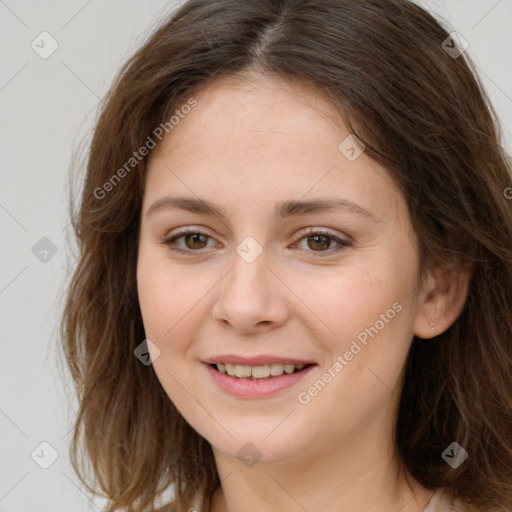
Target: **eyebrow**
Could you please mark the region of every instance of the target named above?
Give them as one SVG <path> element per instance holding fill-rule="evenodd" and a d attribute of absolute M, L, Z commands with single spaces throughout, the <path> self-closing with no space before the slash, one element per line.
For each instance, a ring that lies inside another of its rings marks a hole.
<path fill-rule="evenodd" d="M 373 213 L 359 205 L 346 199 L 338 198 L 334 199 L 321 199 L 306 201 L 286 201 L 277 203 L 274 209 L 274 220 L 279 221 L 284 218 L 339 210 L 343 210 L 369 218 L 380 223 L 381 219 Z M 225 221 L 228 217 L 226 210 L 222 207 L 201 199 L 190 197 L 186 197 L 166 196 L 155 201 L 149 208 L 146 214 L 148 216 L 161 209 L 176 209 L 183 210 L 188 212 L 212 216 L 216 216 Z"/>

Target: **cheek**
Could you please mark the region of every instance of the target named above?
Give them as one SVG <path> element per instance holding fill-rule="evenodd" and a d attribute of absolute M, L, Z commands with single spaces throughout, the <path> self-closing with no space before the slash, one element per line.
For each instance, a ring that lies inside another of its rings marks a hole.
<path fill-rule="evenodd" d="M 308 314 L 311 319 L 321 330 L 323 342 L 333 356 L 348 349 L 352 340 L 362 333 L 360 337 L 364 342 L 365 329 L 377 324 L 378 333 L 387 331 L 399 315 L 397 311 L 400 307 L 394 304 L 402 301 L 405 295 L 403 290 L 407 289 L 407 284 L 401 280 L 388 265 L 372 265 L 368 263 L 363 266 L 359 264 L 336 270 L 330 269 L 323 274 L 309 277 L 289 274 L 287 281 L 298 297 L 302 299 L 314 315 Z"/>
<path fill-rule="evenodd" d="M 140 243 L 137 266 L 137 283 L 139 303 L 141 310 L 146 337 L 155 342 L 161 348 L 161 341 L 164 333 L 171 328 L 175 321 L 169 314 L 175 314 L 178 302 L 179 291 L 176 287 L 175 280 L 170 280 L 171 276 L 166 275 L 163 263 L 154 250 L 148 248 L 146 243 Z"/>
<path fill-rule="evenodd" d="M 166 283 L 154 268 L 152 269 L 150 265 L 145 265 L 143 262 L 139 264 L 137 273 L 138 291 L 139 302 L 146 334 L 148 338 L 157 340 L 161 338 L 163 332 L 171 327 L 173 319 L 168 317 L 168 312 L 175 310 L 176 300 L 174 294 L 169 293 L 169 288 Z"/>
<path fill-rule="evenodd" d="M 152 367 L 163 389 L 180 413 L 205 439 L 216 430 L 217 426 L 207 411 L 201 404 L 201 391 L 197 387 L 197 372 L 199 364 L 195 357 L 193 341 L 200 322 L 200 318 L 206 314 L 208 305 L 204 294 L 216 283 L 206 275 L 199 277 L 183 267 L 177 267 L 170 269 L 168 264 L 157 259 L 146 258 L 141 254 L 138 265 L 137 276 L 139 299 L 146 337 L 153 341 L 159 349 L 158 357 L 152 358 Z M 222 430 L 216 434 L 221 438 L 224 434 Z"/>
<path fill-rule="evenodd" d="M 139 257 L 137 272 L 138 294 L 146 337 L 155 342 L 159 347 L 163 355 L 185 350 L 192 339 L 194 331 L 200 324 L 200 317 L 204 316 L 208 300 L 207 294 L 215 285 L 218 280 L 218 275 L 206 272 L 199 274 L 183 266 L 170 266 L 165 257 L 148 255 L 142 252 Z"/>
<path fill-rule="evenodd" d="M 411 290 L 415 284 L 414 265 L 406 266 L 404 261 L 399 261 L 380 255 L 373 262 L 367 259 L 364 265 L 351 265 L 337 272 L 330 269 L 325 278 L 307 279 L 296 276 L 291 288 L 298 291 L 297 295 L 305 297 L 308 305 L 316 315 L 308 315 L 319 328 L 316 332 L 316 338 L 321 341 L 320 350 L 324 351 L 325 356 L 322 361 L 323 370 L 331 374 L 325 376 L 325 380 L 333 383 L 330 392 L 323 394 L 323 400 L 333 400 L 329 407 L 343 406 L 358 409 L 358 404 L 352 400 L 364 393 L 376 403 L 384 399 L 398 380 L 409 349 L 413 331 L 413 319 L 414 311 Z M 410 273 L 403 268 L 413 269 Z M 307 385 L 315 385 L 313 381 Z"/>

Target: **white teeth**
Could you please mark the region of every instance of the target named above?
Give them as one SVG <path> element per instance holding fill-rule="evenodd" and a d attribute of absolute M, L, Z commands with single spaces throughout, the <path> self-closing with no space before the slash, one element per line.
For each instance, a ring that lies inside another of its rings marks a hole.
<path fill-rule="evenodd" d="M 250 366 L 240 365 L 235 365 L 235 374 L 237 377 L 244 378 L 250 377 L 252 372 L 252 368 Z"/>
<path fill-rule="evenodd" d="M 257 366 L 252 367 L 247 365 L 242 365 L 226 363 L 227 364 L 217 363 L 216 366 L 220 373 L 222 373 L 240 378 L 264 379 L 273 376 L 279 376 L 285 373 L 290 374 L 303 369 L 306 365 L 288 365 L 276 364 Z"/>
<path fill-rule="evenodd" d="M 258 366 L 252 367 L 252 376 L 255 378 L 266 378 L 270 376 L 270 367 L 269 365 L 265 365 L 263 366 Z"/>
<path fill-rule="evenodd" d="M 284 371 L 284 365 L 280 364 L 271 364 L 270 367 L 270 373 L 272 376 L 276 376 L 281 375 Z"/>

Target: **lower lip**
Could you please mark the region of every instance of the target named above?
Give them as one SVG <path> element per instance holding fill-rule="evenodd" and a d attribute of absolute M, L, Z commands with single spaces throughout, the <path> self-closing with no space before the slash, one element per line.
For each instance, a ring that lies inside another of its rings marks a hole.
<path fill-rule="evenodd" d="M 311 365 L 300 371 L 289 374 L 284 374 L 280 376 L 254 380 L 234 377 L 221 373 L 206 363 L 207 369 L 215 383 L 224 391 L 232 395 L 239 397 L 248 397 L 257 398 L 271 396 L 298 383 L 307 375 L 311 372 L 316 365 Z"/>

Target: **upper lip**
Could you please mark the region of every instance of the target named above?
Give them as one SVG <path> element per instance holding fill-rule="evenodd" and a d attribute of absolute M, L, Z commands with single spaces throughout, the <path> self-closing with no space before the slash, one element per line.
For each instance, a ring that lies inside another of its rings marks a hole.
<path fill-rule="evenodd" d="M 207 364 L 213 364 L 224 363 L 251 366 L 261 366 L 273 364 L 292 365 L 302 365 L 315 364 L 314 361 L 308 360 L 304 360 L 293 358 L 268 355 L 251 356 L 251 357 L 235 355 L 233 354 L 226 354 L 224 355 L 215 356 L 202 361 Z"/>

